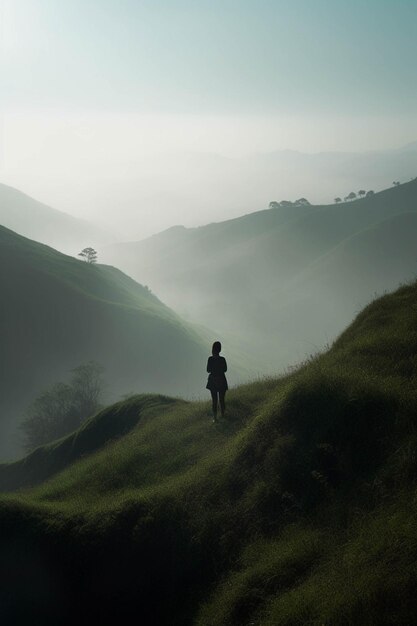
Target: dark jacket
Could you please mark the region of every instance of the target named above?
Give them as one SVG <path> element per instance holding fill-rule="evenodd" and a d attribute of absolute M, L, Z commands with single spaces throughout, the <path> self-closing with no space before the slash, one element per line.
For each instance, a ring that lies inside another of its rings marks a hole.
<path fill-rule="evenodd" d="M 227 380 L 225 376 L 225 372 L 227 371 L 227 366 L 226 359 L 221 356 L 210 356 L 207 363 L 207 371 L 209 374 L 208 380 L 206 388 L 213 391 L 225 391 L 228 389 L 228 385 Z"/>

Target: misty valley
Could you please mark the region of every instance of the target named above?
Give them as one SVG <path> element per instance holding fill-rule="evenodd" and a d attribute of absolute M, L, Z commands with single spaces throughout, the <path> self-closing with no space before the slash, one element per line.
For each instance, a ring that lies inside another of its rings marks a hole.
<path fill-rule="evenodd" d="M 82 221 L 71 230 L 68 225 L 69 216 L 44 206 L 14 189 L 0 185 L 4 225 L 1 229 L 2 289 L 1 327 L 4 331 L 2 356 L 1 399 L 1 452 L 5 460 L 23 452 L 22 420 L 40 393 L 50 389 L 39 412 L 57 411 L 56 404 L 71 404 L 73 413 L 77 412 L 61 387 L 74 369 L 93 362 L 102 368 L 100 383 L 100 402 L 110 402 L 137 392 L 154 392 L 194 399 L 204 398 L 204 363 L 208 346 L 217 334 L 226 345 L 232 384 L 236 385 L 257 377 L 281 375 L 327 348 L 363 307 L 376 297 L 415 278 L 417 179 L 354 200 L 319 206 L 307 202 L 271 202 L 269 209 L 192 229 L 176 226 L 142 241 L 112 244 L 106 242 L 77 254 L 85 242 Z M 73 257 L 5 228 L 20 221 L 29 228 L 43 222 L 46 241 L 53 237 L 54 230 L 65 232 L 74 249 Z M 88 417 L 88 408 L 79 410 L 79 421 Z M 48 444 L 48 434 L 33 441 Z M 95 413 L 100 405 L 97 395 L 94 406 Z"/>
<path fill-rule="evenodd" d="M 0 0 L 0 626 L 414 626 L 417 620 L 417 1 L 278 0 L 109 1 Z"/>
<path fill-rule="evenodd" d="M 0 184 L 0 285 L 1 291 L 0 420 L 1 619 L 6 624 L 130 623 L 134 614 L 138 624 L 215 626 L 261 624 L 412 624 L 414 619 L 417 546 L 415 482 L 417 339 L 417 178 L 376 192 L 355 194 L 328 205 L 273 200 L 267 209 L 193 228 L 175 226 L 140 241 L 117 241 L 92 223 L 85 223 Z M 205 366 L 213 339 L 220 339 L 227 359 L 229 384 L 225 414 L 213 424 L 207 395 Z"/>

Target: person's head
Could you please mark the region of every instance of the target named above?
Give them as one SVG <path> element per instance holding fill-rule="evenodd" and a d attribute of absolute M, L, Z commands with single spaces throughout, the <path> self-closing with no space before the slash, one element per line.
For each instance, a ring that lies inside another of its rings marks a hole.
<path fill-rule="evenodd" d="M 218 356 L 221 351 L 221 344 L 219 341 L 215 341 L 213 344 L 212 349 L 212 355 L 214 356 Z"/>

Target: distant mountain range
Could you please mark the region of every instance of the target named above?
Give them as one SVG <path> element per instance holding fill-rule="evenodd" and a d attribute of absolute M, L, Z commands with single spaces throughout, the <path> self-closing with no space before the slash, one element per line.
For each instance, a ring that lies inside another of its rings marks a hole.
<path fill-rule="evenodd" d="M 164 300 L 185 316 L 222 330 L 225 338 L 230 334 L 251 345 L 253 354 L 263 359 L 265 367 L 274 369 L 302 359 L 332 340 L 343 328 L 358 310 L 378 293 L 395 288 L 398 284 L 414 277 L 417 271 L 417 181 L 412 181 L 359 200 L 334 205 L 281 207 L 254 213 L 235 219 L 192 229 L 175 227 L 142 241 L 114 245 L 102 250 L 102 258 L 118 266 L 141 282 L 149 283 Z"/>
<path fill-rule="evenodd" d="M 235 218 L 247 213 L 266 209 L 270 201 L 292 200 L 304 196 L 313 204 L 329 204 L 338 196 L 342 198 L 361 189 L 379 191 L 390 186 L 394 180 L 403 183 L 417 176 L 417 142 L 397 149 L 360 152 L 333 152 L 305 153 L 293 150 L 283 150 L 236 157 L 197 152 L 149 156 L 134 164 L 126 163 L 123 180 L 116 185 L 103 183 L 94 188 L 92 204 L 100 207 L 94 215 L 112 225 L 114 230 L 128 232 L 130 238 L 138 240 L 176 224 L 183 224 L 189 227 Z M 86 206 L 85 196 L 79 200 Z M 69 193 L 77 194 L 73 188 Z"/>
<path fill-rule="evenodd" d="M 66 253 L 76 255 L 84 246 L 95 246 L 113 241 L 113 236 L 89 222 L 79 219 L 50 207 L 11 187 L 0 184 L 0 224 L 23 235 L 54 247 Z"/>
<path fill-rule="evenodd" d="M 81 230 L 87 245 L 98 245 L 107 241 L 103 236 L 112 237 L 111 241 L 131 239 L 141 240 L 174 224 L 183 224 L 190 227 L 231 219 L 247 213 L 266 209 L 270 201 L 293 200 L 304 196 L 313 204 L 329 204 L 337 197 L 342 198 L 361 189 L 379 191 L 388 187 L 395 181 L 406 182 L 417 175 L 417 141 L 397 149 L 360 152 L 331 152 L 305 153 L 293 150 L 282 150 L 232 157 L 214 153 L 190 152 L 167 154 L 152 154 L 117 164 L 116 171 L 109 162 L 107 169 L 101 171 L 101 176 L 89 183 L 77 184 L 70 173 L 58 193 L 43 187 L 40 181 L 34 186 L 28 181 L 29 188 L 39 190 L 42 198 L 48 197 L 50 206 L 61 208 L 99 224 L 106 224 L 111 233 L 88 232 L 85 222 Z M 6 221 L 4 216 L 0 223 L 25 235 L 53 246 L 67 253 L 76 254 L 80 241 L 80 236 L 67 240 L 63 227 L 52 229 L 51 236 L 47 238 L 48 228 L 30 231 L 24 230 L 26 219 L 21 223 Z M 19 184 L 17 178 L 11 183 L 24 190 L 26 183 Z M 0 207 L 5 205 L 0 195 Z M 59 233 L 64 239 L 58 240 Z"/>
<path fill-rule="evenodd" d="M 113 398 L 119 394 L 141 391 L 151 391 L 190 395 L 204 389 L 207 348 L 198 332 L 182 320 L 147 289 L 113 267 L 89 264 L 62 254 L 51 248 L 25 238 L 0 226 L 0 456 L 12 456 L 20 449 L 15 429 L 27 405 L 45 387 L 68 377 L 69 370 L 86 361 L 95 360 L 104 365 L 106 378 Z"/>

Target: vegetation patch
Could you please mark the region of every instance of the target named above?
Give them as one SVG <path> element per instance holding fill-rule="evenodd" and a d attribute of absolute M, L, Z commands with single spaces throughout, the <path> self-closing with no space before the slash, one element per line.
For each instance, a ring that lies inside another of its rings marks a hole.
<path fill-rule="evenodd" d="M 328 350 L 282 378 L 261 380 L 229 391 L 226 418 L 215 425 L 211 424 L 209 403 L 187 402 L 152 395 L 132 397 L 99 413 L 69 437 L 37 451 L 38 456 L 52 459 L 47 481 L 31 489 L 3 495 L 0 501 L 2 574 L 9 574 L 0 599 L 10 622 L 38 617 L 43 624 L 72 623 L 79 618 L 78 607 L 83 606 L 83 620 L 111 624 L 128 621 L 133 613 L 144 624 L 231 626 L 286 624 L 413 624 L 417 603 L 414 589 L 417 581 L 416 478 L 417 458 L 416 451 L 417 284 L 413 284 L 370 304 Z M 35 458 L 27 457 L 19 471 L 23 478 L 25 464 L 35 466 Z M 61 461 L 71 447 L 76 451 L 69 464 Z"/>

